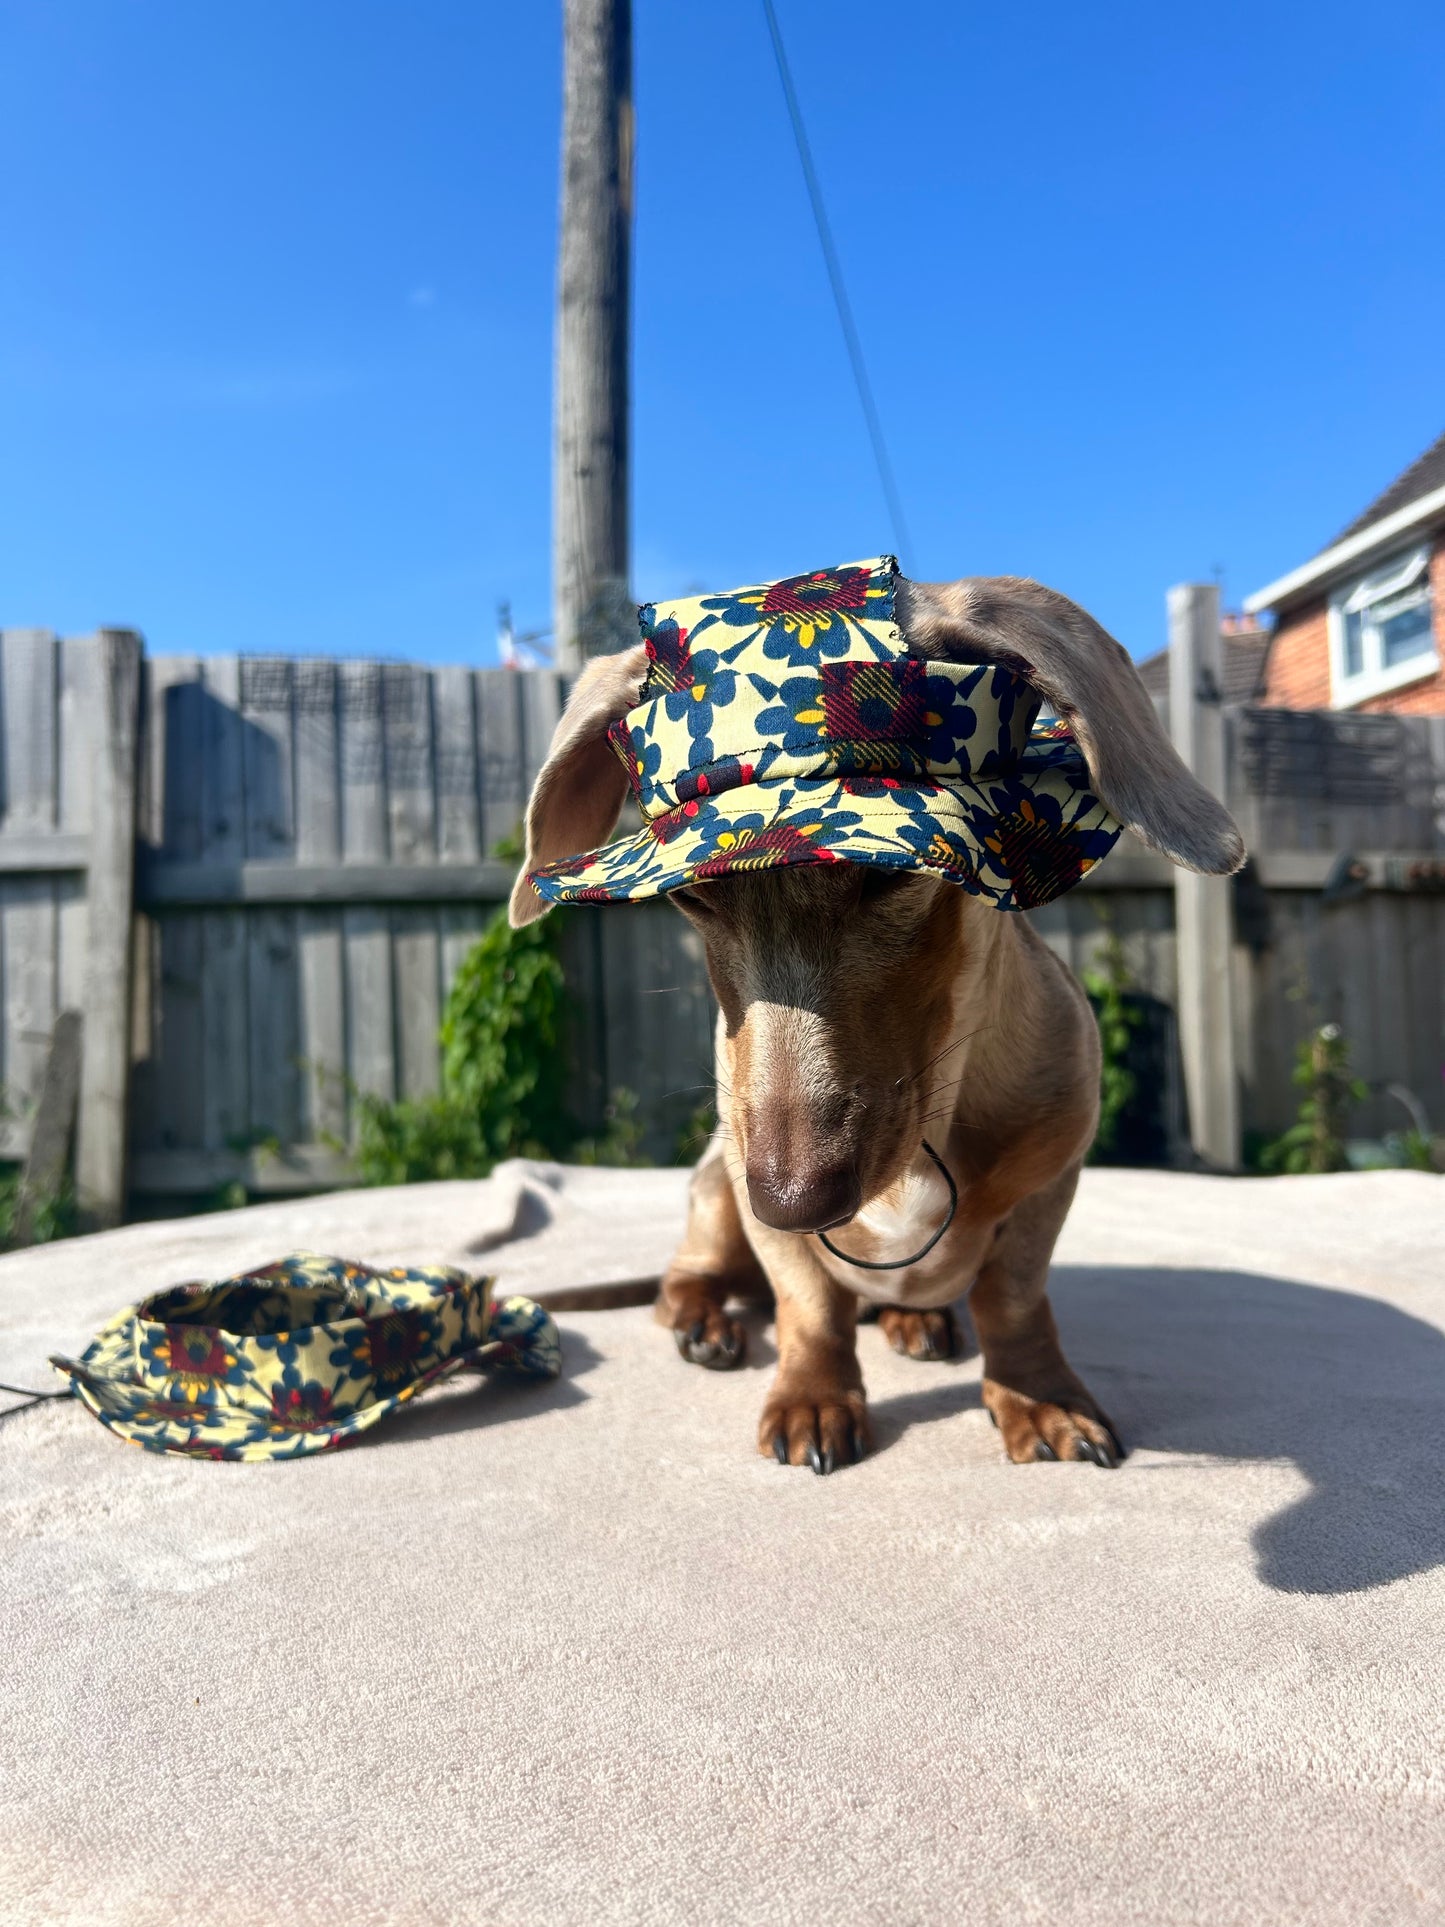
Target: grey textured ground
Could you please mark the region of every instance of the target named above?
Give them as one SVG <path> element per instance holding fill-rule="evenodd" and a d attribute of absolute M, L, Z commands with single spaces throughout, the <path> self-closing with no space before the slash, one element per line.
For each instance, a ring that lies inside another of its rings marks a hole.
<path fill-rule="evenodd" d="M 1438 1924 L 1445 1915 L 1445 1182 L 1405 1173 L 1262 1182 L 1091 1172 L 1060 1250 L 1054 1296 L 1069 1353 L 1136 1447 L 1125 1468 L 1005 1465 L 977 1398 L 978 1363 L 924 1366 L 893 1357 L 874 1328 L 861 1341 L 882 1449 L 865 1465 L 825 1480 L 754 1457 L 751 1434 L 772 1352 L 758 1325 L 752 1367 L 726 1378 L 684 1368 L 644 1310 L 564 1315 L 567 1375 L 552 1388 L 454 1385 L 334 1458 L 272 1467 L 189 1463 L 126 1448 L 70 1403 L 0 1423 L 0 1921 L 91 1927 L 310 1923 L 850 1922 Z M 518 1172 L 490 1181 L 345 1196 L 127 1231 L 0 1261 L 0 1378 L 41 1384 L 47 1350 L 79 1348 L 103 1316 L 151 1288 L 309 1246 L 361 1257 L 487 1261 L 519 1289 L 630 1275 L 659 1266 L 681 1219 L 680 1174 Z"/>

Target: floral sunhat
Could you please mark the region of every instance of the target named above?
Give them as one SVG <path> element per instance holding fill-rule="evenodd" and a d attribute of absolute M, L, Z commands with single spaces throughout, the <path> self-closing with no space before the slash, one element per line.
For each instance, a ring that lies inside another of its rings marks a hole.
<path fill-rule="evenodd" d="M 443 1266 L 376 1270 L 335 1258 L 300 1252 L 220 1283 L 188 1283 L 160 1292 L 109 1321 L 78 1360 L 51 1357 L 84 1405 L 109 1429 L 146 1449 L 214 1459 L 256 1460 L 293 1458 L 341 1446 L 436 1383 L 465 1367 L 546 1380 L 560 1373 L 560 1339 L 550 1314 L 527 1297 L 490 1300 L 489 1282 Z"/>
<path fill-rule="evenodd" d="M 533 870 L 528 881 L 547 903 L 639 900 L 738 871 L 837 861 L 931 871 L 1007 910 L 1035 908 L 1066 892 L 1113 847 L 1121 827 L 1094 793 L 1083 756 L 1066 725 L 1038 722 L 1040 696 L 1024 679 L 999 665 L 938 663 L 909 656 L 895 619 L 896 562 L 882 556 L 733 592 L 646 605 L 639 613 L 650 666 L 638 702 L 608 732 L 641 812 L 642 828 L 601 848 Z"/>

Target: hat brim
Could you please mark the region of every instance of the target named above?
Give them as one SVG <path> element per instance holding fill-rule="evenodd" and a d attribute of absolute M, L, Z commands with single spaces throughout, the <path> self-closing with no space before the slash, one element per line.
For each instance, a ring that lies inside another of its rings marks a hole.
<path fill-rule="evenodd" d="M 840 861 L 933 873 L 1008 910 L 1035 908 L 1066 892 L 1113 847 L 1121 828 L 1092 790 L 1082 756 L 1071 739 L 1042 731 L 1009 773 L 977 780 L 928 781 L 881 776 L 850 776 L 754 783 L 686 804 L 604 847 L 529 873 L 529 882 L 548 903 L 638 901 L 731 874 L 770 868 Z"/>
<path fill-rule="evenodd" d="M 396 1392 L 313 1426 L 300 1425 L 224 1403 L 206 1404 L 167 1400 L 131 1378 L 101 1370 L 86 1362 L 55 1358 L 51 1362 L 68 1379 L 81 1403 L 108 1429 L 142 1449 L 215 1459 L 250 1461 L 296 1458 L 340 1447 L 445 1378 L 467 1366 L 479 1367 L 496 1345 L 449 1357 Z"/>

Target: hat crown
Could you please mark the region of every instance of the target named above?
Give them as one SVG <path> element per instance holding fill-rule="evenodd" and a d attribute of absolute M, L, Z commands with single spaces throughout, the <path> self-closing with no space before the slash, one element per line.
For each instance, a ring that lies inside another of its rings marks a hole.
<path fill-rule="evenodd" d="M 625 767 L 643 819 L 640 831 L 530 869 L 527 880 L 543 903 L 638 901 L 733 874 L 802 864 L 849 863 L 930 872 L 1006 910 L 1033 909 L 1070 889 L 1112 846 L 1121 828 L 1096 794 L 1080 748 L 1065 722 L 1037 723 L 1041 697 L 1024 679 L 998 664 L 936 663 L 909 654 L 895 619 L 896 564 L 885 556 L 745 589 L 643 606 L 640 615 L 650 665 L 636 705 L 608 727 L 608 739 Z"/>
<path fill-rule="evenodd" d="M 907 781 L 994 776 L 1015 768 L 1041 705 L 1038 693 L 1012 672 L 996 666 L 931 663 L 908 655 L 894 619 L 895 564 L 886 556 L 732 592 L 648 605 L 640 612 L 650 665 L 639 703 L 609 731 L 646 822 L 695 807 L 698 800 L 750 785 L 859 776 Z"/>
<path fill-rule="evenodd" d="M 131 1327 L 135 1377 L 164 1402 L 200 1406 L 228 1405 L 276 1414 L 278 1391 L 297 1394 L 282 1401 L 301 1425 L 343 1418 L 380 1397 L 392 1396 L 454 1354 L 484 1341 L 487 1322 L 486 1291 L 461 1272 L 441 1267 L 378 1273 L 337 1260 L 299 1254 L 256 1272 L 218 1283 L 175 1287 L 139 1304 Z M 306 1395 L 309 1387 L 325 1388 L 325 1399 Z"/>

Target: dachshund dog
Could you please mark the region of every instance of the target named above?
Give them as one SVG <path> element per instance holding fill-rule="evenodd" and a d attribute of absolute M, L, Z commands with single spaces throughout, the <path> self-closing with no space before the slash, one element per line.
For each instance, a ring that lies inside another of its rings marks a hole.
<path fill-rule="evenodd" d="M 1082 989 L 1025 920 L 930 874 L 843 862 L 741 872 L 670 892 L 699 934 L 720 1009 L 716 1033 L 718 1127 L 693 1176 L 686 1234 L 664 1277 L 657 1312 L 688 1362 L 723 1370 L 742 1359 L 745 1332 L 727 1305 L 770 1285 L 776 1301 L 779 1364 L 756 1434 L 761 1452 L 824 1474 L 861 1457 L 869 1445 L 868 1413 L 855 1342 L 861 1300 L 873 1304 L 894 1347 L 920 1358 L 947 1354 L 953 1339 L 951 1304 L 967 1295 L 983 1359 L 982 1395 L 1010 1460 L 1084 1460 L 1110 1468 L 1123 1456 L 1116 1430 L 1063 1356 L 1046 1291 L 1049 1262 L 1097 1125 L 1100 1056 L 1096 1026 Z M 930 661 L 1001 664 L 1028 681 L 1072 728 L 1099 798 L 1142 842 L 1188 870 L 1228 875 L 1245 859 L 1235 822 L 1181 763 L 1125 650 L 1077 605 L 1029 579 L 972 578 L 945 585 L 897 581 L 896 615 L 908 654 Z M 626 797 L 626 775 L 607 741 L 608 725 L 638 702 L 648 660 L 642 647 L 591 662 L 578 680 L 528 805 L 526 870 L 588 850 L 611 835 Z M 523 871 L 510 904 L 517 926 L 546 911 Z M 945 1220 L 947 1231 L 904 1269 L 878 1269 L 918 1251 Z"/>

